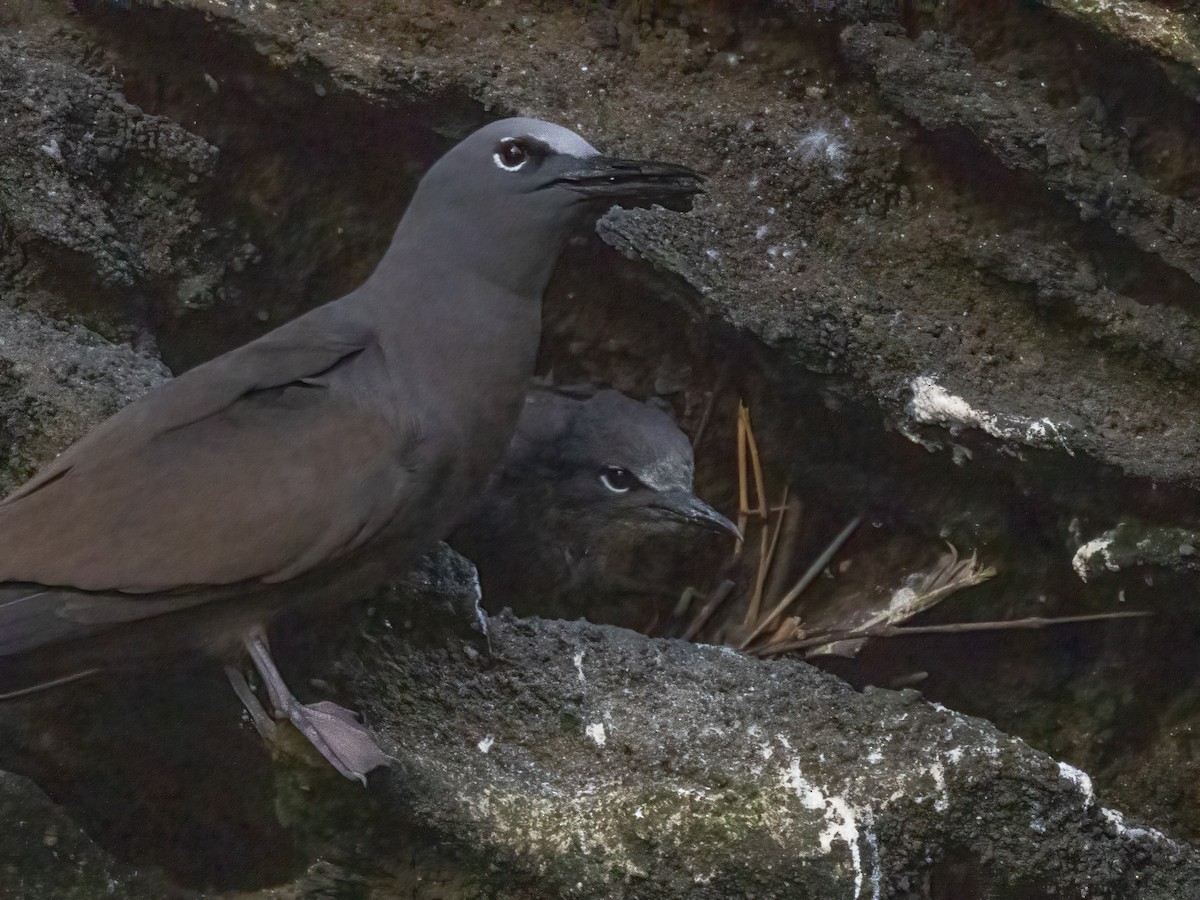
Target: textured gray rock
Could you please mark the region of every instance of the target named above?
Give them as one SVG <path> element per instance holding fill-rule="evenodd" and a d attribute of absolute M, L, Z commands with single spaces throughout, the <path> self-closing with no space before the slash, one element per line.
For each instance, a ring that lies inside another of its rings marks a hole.
<path fill-rule="evenodd" d="M 1098 100 L 1068 108 L 1048 106 L 1045 83 L 1031 79 L 1006 79 L 1003 73 L 977 62 L 969 49 L 953 39 L 928 33 L 925 40 L 913 41 L 897 26 L 853 25 L 841 33 L 842 49 L 851 63 L 868 71 L 887 100 L 929 130 L 963 128 L 982 141 L 1007 168 L 1029 171 L 1076 207 L 1084 221 L 1104 215 L 1118 234 L 1129 237 L 1138 248 L 1159 256 L 1195 279 L 1200 270 L 1196 232 L 1200 212 L 1192 202 L 1162 193 L 1130 164 L 1129 136 L 1109 134 L 1105 126 L 1106 112 Z"/>
<path fill-rule="evenodd" d="M 1200 531 L 1178 528 L 1155 528 L 1136 521 L 1123 522 L 1082 544 L 1073 557 L 1073 567 L 1081 579 L 1088 580 L 1128 569 L 1148 566 L 1187 571 L 1200 570 L 1200 560 L 1197 556 L 1200 545 Z"/>
<path fill-rule="evenodd" d="M 1086 774 L 1046 757 L 984 722 L 929 704 L 914 692 L 856 691 L 805 663 L 755 661 L 725 649 L 650 639 L 617 628 L 501 617 L 490 620 L 490 658 L 458 638 L 429 641 L 431 622 L 456 627 L 451 604 L 438 614 L 425 597 L 409 595 L 383 607 L 362 651 L 343 657 L 358 703 L 397 761 L 393 787 L 413 816 L 477 854 L 478 890 L 499 897 L 839 897 L 917 897 L 931 883 L 936 897 L 1014 896 L 1034 885 L 1047 896 L 1173 899 L 1200 894 L 1200 859 L 1193 849 L 1106 810 Z M 415 643 L 404 625 L 420 617 L 423 630 Z M 458 590 L 469 606 L 475 585 L 465 580 Z"/>
<path fill-rule="evenodd" d="M 5 824 L 0 831 L 0 895 L 9 900 L 95 900 L 102 897 L 114 900 L 169 900 L 186 896 L 155 873 L 137 871 L 118 862 L 94 845 L 88 837 L 29 780 L 0 771 L 0 816 Z"/>
<path fill-rule="evenodd" d="M 1080 21 L 1096 32 L 1115 38 L 1122 43 L 1137 46 L 1158 60 L 1169 77 L 1178 81 L 1184 90 L 1194 91 L 1200 81 L 1200 24 L 1193 8 L 1177 10 L 1142 0 L 1120 0 L 1116 2 L 1098 2 L 1094 0 L 1041 0 L 1045 5 Z"/>
<path fill-rule="evenodd" d="M 89 429 L 168 377 L 170 373 L 155 357 L 109 341 L 79 325 L 56 324 L 30 309 L 13 309 L 3 304 L 4 293 L 0 289 L 0 492 L 8 492 Z"/>
<path fill-rule="evenodd" d="M 338 650 L 331 673 L 396 759 L 391 770 L 373 774 L 367 796 L 318 770 L 315 778 L 280 760 L 275 813 L 308 837 L 315 861 L 290 885 L 227 897 L 321 897 L 348 891 L 362 897 L 417 896 L 715 898 L 734 896 L 833 898 L 1089 897 L 1171 900 L 1200 893 L 1200 859 L 1193 848 L 1109 810 L 1086 774 L 1037 752 L 986 723 L 928 703 L 914 691 L 856 690 L 804 663 L 757 661 L 722 648 L 651 639 L 620 629 L 576 623 L 477 617 L 477 583 L 462 560 L 442 550 L 375 605 L 360 637 Z M 119 897 L 160 881 L 111 862 L 27 781 L 0 775 L 7 821 L 21 823 L 0 842 L 0 867 L 27 892 L 16 897 L 91 896 L 101 872 Z M 158 739 L 199 743 L 229 764 L 229 705 L 189 701 L 190 716 Z M 205 803 L 184 803 L 191 829 L 205 818 Z M 109 768 L 102 755 L 89 763 L 99 773 Z M 249 846 L 222 852 L 254 854 Z"/>
<path fill-rule="evenodd" d="M 0 276 L 43 287 L 78 279 L 75 290 L 126 292 L 147 282 L 192 277 L 199 235 L 198 182 L 213 171 L 218 150 L 172 121 L 148 115 L 125 98 L 116 79 L 103 77 L 84 62 L 94 50 L 65 28 L 53 34 L 26 35 L 16 31 L 0 34 L 0 116 L 6 124 L 0 132 L 0 154 L 6 161 L 0 176 L 0 216 L 6 243 Z M 93 305 L 98 299 L 75 296 L 73 302 Z"/>

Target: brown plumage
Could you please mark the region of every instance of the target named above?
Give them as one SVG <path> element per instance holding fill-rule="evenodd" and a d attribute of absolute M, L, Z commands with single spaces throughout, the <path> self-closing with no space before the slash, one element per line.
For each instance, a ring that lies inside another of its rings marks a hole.
<path fill-rule="evenodd" d="M 291 719 L 342 773 L 355 778 L 384 759 L 363 728 L 327 704 L 301 705 L 288 693 L 269 656 L 262 628 L 285 606 L 345 603 L 397 573 L 448 532 L 469 508 L 508 446 L 534 362 L 540 326 L 540 299 L 561 246 L 574 225 L 616 203 L 669 202 L 684 206 L 698 189 L 695 175 L 680 167 L 606 160 L 574 133 L 547 123 L 518 119 L 488 125 L 455 147 L 426 174 L 378 269 L 359 289 L 169 382 L 100 425 L 0 505 L 0 659 L 21 676 L 45 681 L 197 651 L 226 656 L 243 647 L 249 651 L 277 711 Z"/>

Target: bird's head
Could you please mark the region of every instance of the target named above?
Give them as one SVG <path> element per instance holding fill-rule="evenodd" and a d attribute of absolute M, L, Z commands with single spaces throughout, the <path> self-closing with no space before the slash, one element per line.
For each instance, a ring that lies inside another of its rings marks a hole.
<path fill-rule="evenodd" d="M 641 532 L 695 529 L 739 534 L 735 525 L 693 493 L 694 462 L 692 448 L 687 438 L 667 413 L 612 390 L 598 392 L 580 406 L 563 440 L 556 463 L 560 479 L 559 489 L 564 499 L 595 520 Z"/>
<path fill-rule="evenodd" d="M 693 197 L 701 190 L 701 175 L 684 166 L 660 162 L 625 159 L 605 156 L 575 132 L 550 122 L 525 118 L 511 118 L 485 125 L 463 140 L 438 161 L 425 177 L 440 183 L 442 193 L 457 193 L 450 183 L 480 199 L 509 204 L 522 216 L 556 217 L 563 212 L 601 214 L 613 206 L 646 207 L 656 204 L 679 211 L 691 210 Z"/>
<path fill-rule="evenodd" d="M 646 207 L 657 204 L 675 210 L 691 210 L 693 197 L 701 191 L 701 176 L 685 166 L 604 156 L 579 135 L 566 128 L 541 120 L 513 118 L 490 123 L 471 134 L 440 158 L 423 177 L 397 236 L 444 256 L 443 263 L 458 268 L 472 268 L 521 292 L 540 292 L 561 247 L 575 225 L 595 220 L 613 206 Z"/>

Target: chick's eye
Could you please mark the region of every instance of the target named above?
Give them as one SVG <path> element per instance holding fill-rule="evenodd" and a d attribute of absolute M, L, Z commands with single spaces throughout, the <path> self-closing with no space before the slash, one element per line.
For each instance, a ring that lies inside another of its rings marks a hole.
<path fill-rule="evenodd" d="M 499 167 L 508 171 L 515 171 L 521 168 L 528 159 L 528 151 L 520 142 L 510 140 L 502 143 L 494 155 L 494 161 Z"/>
<path fill-rule="evenodd" d="M 607 467 L 601 471 L 599 478 L 604 487 L 615 493 L 624 493 L 629 491 L 637 482 L 635 477 L 628 470 L 618 467 Z"/>

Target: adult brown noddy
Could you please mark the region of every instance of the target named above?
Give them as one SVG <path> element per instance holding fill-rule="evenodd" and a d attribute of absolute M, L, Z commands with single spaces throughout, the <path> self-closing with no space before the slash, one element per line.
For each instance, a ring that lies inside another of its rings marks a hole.
<path fill-rule="evenodd" d="M 43 686 L 201 650 L 231 662 L 244 649 L 258 669 L 277 715 L 288 717 L 341 773 L 358 779 L 385 758 L 350 712 L 327 702 L 304 706 L 289 692 L 271 658 L 264 629 L 276 613 L 290 605 L 344 604 L 395 575 L 452 530 L 509 446 L 539 340 L 541 298 L 561 248 L 573 227 L 617 205 L 690 209 L 700 176 L 680 165 L 606 158 L 570 129 L 531 119 L 508 119 L 484 126 L 448 152 L 425 174 L 376 271 L 358 289 L 169 382 L 98 426 L 0 504 L 0 663 Z"/>
<path fill-rule="evenodd" d="M 518 613 L 572 617 L 580 614 L 598 622 L 639 627 L 651 621 L 657 601 L 676 601 L 690 570 L 689 559 L 707 535 L 738 534 L 736 526 L 693 493 L 694 455 L 690 441 L 668 412 L 610 389 L 538 386 L 529 392 L 507 457 L 478 511 L 453 531 L 448 543 L 477 565 L 484 605 L 493 612 L 506 605 Z"/>

